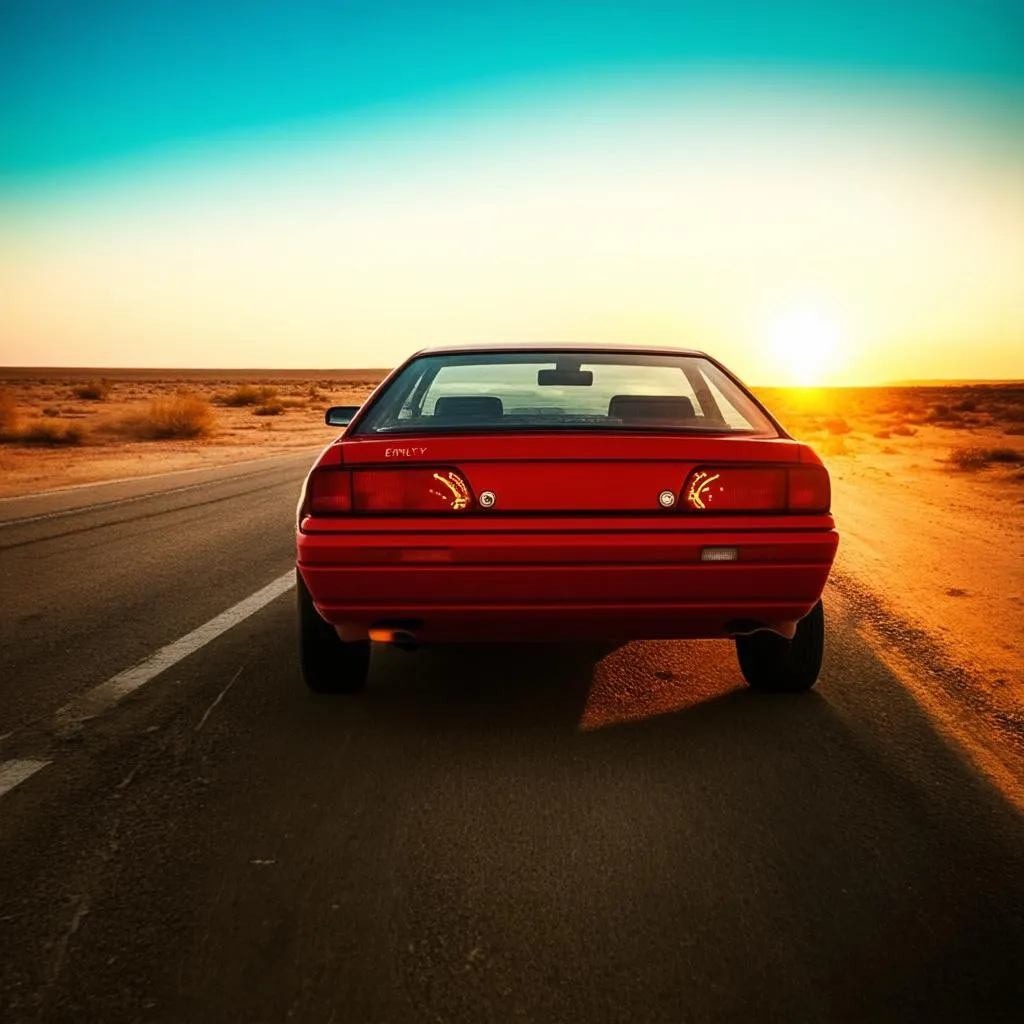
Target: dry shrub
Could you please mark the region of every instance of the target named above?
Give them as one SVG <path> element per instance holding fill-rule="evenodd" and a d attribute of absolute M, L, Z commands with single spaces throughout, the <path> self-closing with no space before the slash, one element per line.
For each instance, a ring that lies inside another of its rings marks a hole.
<path fill-rule="evenodd" d="M 963 418 L 961 414 L 952 410 L 948 405 L 939 403 L 931 407 L 924 417 L 926 421 L 932 423 L 937 423 L 948 426 L 955 426 L 962 425 Z"/>
<path fill-rule="evenodd" d="M 990 461 L 1001 463 L 1009 463 L 1014 464 L 1024 462 L 1024 452 L 1008 447 L 999 447 L 995 448 L 987 449 L 987 454 Z"/>
<path fill-rule="evenodd" d="M 896 436 L 914 436 L 917 432 L 915 429 L 904 424 L 896 424 L 891 429 L 891 433 Z"/>
<path fill-rule="evenodd" d="M 889 439 L 891 436 L 891 432 L 887 429 L 882 429 L 874 432 L 873 436 L 880 439 Z"/>
<path fill-rule="evenodd" d="M 1006 429 L 1004 433 L 1010 436 L 1024 436 L 1024 426 L 1013 426 Z"/>
<path fill-rule="evenodd" d="M 90 381 L 90 382 L 76 386 L 71 389 L 74 396 L 80 399 L 95 401 L 103 401 L 108 397 L 110 389 L 108 384 L 104 381 Z"/>
<path fill-rule="evenodd" d="M 42 411 L 43 416 L 50 418 L 54 418 L 60 415 L 60 408 L 51 406 L 49 407 L 45 407 Z"/>
<path fill-rule="evenodd" d="M 814 446 L 819 454 L 827 456 L 835 456 L 851 454 L 850 450 L 846 444 L 845 438 L 841 436 L 830 436 L 825 438 Z"/>
<path fill-rule="evenodd" d="M 241 407 L 253 405 L 267 404 L 277 396 L 277 389 L 269 386 L 239 385 L 233 391 L 218 395 L 217 401 L 224 405 L 231 407 Z"/>
<path fill-rule="evenodd" d="M 275 416 L 284 413 L 284 406 L 279 401 L 258 406 L 253 410 L 253 414 L 257 416 Z"/>
<path fill-rule="evenodd" d="M 839 435 L 849 433 L 852 429 L 844 418 L 831 418 L 824 421 L 824 427 L 831 435 Z"/>
<path fill-rule="evenodd" d="M 996 448 L 969 447 L 956 450 L 950 453 L 949 461 L 955 468 L 963 470 L 973 470 L 983 468 L 994 462 L 1014 464 L 1024 462 L 1024 453 L 1012 448 L 1004 447 Z"/>
<path fill-rule="evenodd" d="M 209 403 L 195 395 L 184 394 L 166 398 L 158 398 L 151 401 L 145 411 L 127 414 L 112 427 L 116 433 L 142 440 L 153 440 L 202 437 L 211 433 L 215 425 L 215 417 Z"/>
<path fill-rule="evenodd" d="M 16 433 L 18 425 L 18 415 L 16 406 L 13 396 L 7 391 L 0 391 L 0 438 L 9 438 Z"/>
<path fill-rule="evenodd" d="M 82 444 L 85 438 L 85 432 L 82 427 L 75 425 L 63 425 L 37 420 L 30 423 L 20 432 L 16 435 L 16 439 L 22 443 L 29 444 L 52 446 L 70 445 L 75 446 Z"/>

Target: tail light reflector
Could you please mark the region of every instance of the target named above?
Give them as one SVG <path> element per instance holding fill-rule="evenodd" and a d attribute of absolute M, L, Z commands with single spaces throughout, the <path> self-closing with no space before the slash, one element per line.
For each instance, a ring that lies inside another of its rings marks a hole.
<path fill-rule="evenodd" d="M 428 467 L 411 469 L 359 470 L 352 472 L 353 510 L 359 512 L 438 512 L 461 511 L 471 507 L 472 496 L 468 485 L 460 473 L 453 469 Z"/>
<path fill-rule="evenodd" d="M 318 469 L 311 476 L 308 489 L 307 506 L 309 514 L 329 516 L 347 513 L 440 513 L 467 510 L 473 503 L 473 496 L 468 484 L 459 471 L 444 467 L 359 470 Z"/>
<path fill-rule="evenodd" d="M 830 504 L 830 486 L 827 472 L 822 466 L 812 465 L 790 466 L 742 467 L 727 466 L 700 466 L 690 474 L 683 491 L 685 507 L 690 510 L 712 512 L 758 511 L 827 512 Z"/>

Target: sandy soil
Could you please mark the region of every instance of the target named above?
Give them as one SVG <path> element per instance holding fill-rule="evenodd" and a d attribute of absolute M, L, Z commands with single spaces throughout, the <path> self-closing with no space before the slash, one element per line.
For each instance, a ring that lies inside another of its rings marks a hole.
<path fill-rule="evenodd" d="M 329 442 L 338 432 L 323 423 L 323 413 L 329 405 L 360 404 L 383 376 L 384 370 L 326 371 L 243 371 L 236 375 L 223 371 L 125 370 L 0 370 L 0 395 L 5 394 L 19 435 L 36 425 L 59 432 L 67 428 L 81 431 L 81 444 L 0 443 L 0 498 L 93 482 L 216 465 L 296 450 L 313 450 Z M 213 423 L 208 435 L 190 439 L 141 440 L 128 436 L 120 424 L 134 416 L 144 418 L 153 400 L 172 398 L 183 393 L 196 396 L 209 404 Z M 232 407 L 224 402 L 245 385 L 265 395 L 252 404 Z M 77 397 L 76 389 L 96 384 L 105 392 L 101 400 Z"/>

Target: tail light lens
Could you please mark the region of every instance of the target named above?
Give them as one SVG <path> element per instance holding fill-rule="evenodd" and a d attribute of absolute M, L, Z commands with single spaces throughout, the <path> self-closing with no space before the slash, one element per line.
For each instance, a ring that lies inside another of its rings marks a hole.
<path fill-rule="evenodd" d="M 756 467 L 714 466 L 699 467 L 690 474 L 683 491 L 684 507 L 692 511 L 718 512 L 753 511 L 828 512 L 830 504 L 830 484 L 826 468 L 816 465 Z"/>
<path fill-rule="evenodd" d="M 337 468 L 317 468 L 311 475 L 307 484 L 306 509 L 310 515 L 331 516 L 349 512 L 352 508 L 350 472 Z"/>
<path fill-rule="evenodd" d="M 349 512 L 362 513 L 440 513 L 464 511 L 473 505 L 473 496 L 468 484 L 459 471 L 444 467 L 367 470 L 318 469 L 311 476 L 308 489 L 307 506 L 309 514 L 330 516 Z"/>

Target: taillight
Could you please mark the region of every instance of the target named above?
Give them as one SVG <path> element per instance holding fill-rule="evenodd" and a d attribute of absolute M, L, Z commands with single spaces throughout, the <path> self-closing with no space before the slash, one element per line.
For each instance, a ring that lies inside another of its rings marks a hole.
<path fill-rule="evenodd" d="M 458 471 L 448 468 L 429 467 L 361 470 L 318 469 L 310 477 L 306 507 L 311 515 L 335 515 L 348 512 L 363 513 L 440 513 L 466 510 L 473 504 L 473 497 L 467 482 Z"/>
<path fill-rule="evenodd" d="M 817 465 L 754 467 L 716 466 L 699 467 L 690 474 L 683 491 L 684 507 L 690 510 L 712 512 L 758 511 L 827 512 L 830 504 L 830 486 L 827 470 Z"/>
<path fill-rule="evenodd" d="M 788 479 L 789 511 L 829 512 L 831 499 L 830 478 L 825 467 L 818 465 L 802 465 L 788 468 Z"/>
<path fill-rule="evenodd" d="M 349 471 L 337 468 L 318 468 L 311 475 L 307 486 L 306 507 L 310 515 L 330 516 L 348 512 L 352 509 L 351 481 Z"/>
<path fill-rule="evenodd" d="M 378 470 L 357 470 L 352 472 L 353 510 L 359 512 L 436 512 L 461 511 L 469 508 L 472 498 L 469 487 L 462 475 L 455 470 L 444 468 L 403 468 Z"/>

